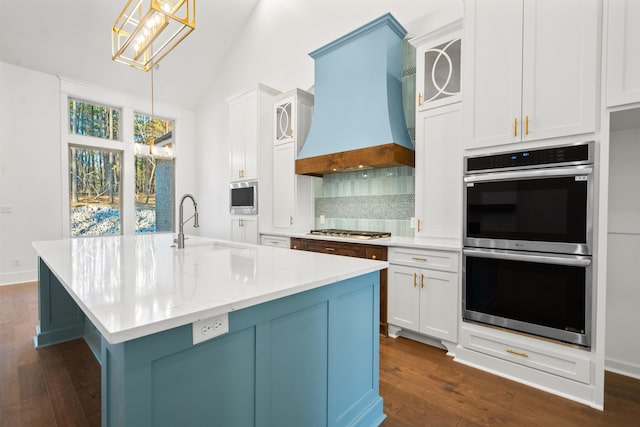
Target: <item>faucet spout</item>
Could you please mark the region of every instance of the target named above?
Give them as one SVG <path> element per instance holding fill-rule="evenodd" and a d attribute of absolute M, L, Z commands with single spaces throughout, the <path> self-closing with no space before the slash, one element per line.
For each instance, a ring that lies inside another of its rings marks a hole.
<path fill-rule="evenodd" d="M 194 218 L 194 229 L 199 227 L 198 213 L 197 204 L 194 197 L 190 194 L 186 194 L 182 196 L 179 207 L 179 230 L 177 238 L 177 245 L 178 249 L 184 248 L 184 240 L 185 240 L 183 227 L 185 223 L 189 221 L 189 219 Z M 193 216 L 183 220 L 183 206 L 184 202 L 187 198 L 191 199 L 194 207 L 194 212 Z"/>

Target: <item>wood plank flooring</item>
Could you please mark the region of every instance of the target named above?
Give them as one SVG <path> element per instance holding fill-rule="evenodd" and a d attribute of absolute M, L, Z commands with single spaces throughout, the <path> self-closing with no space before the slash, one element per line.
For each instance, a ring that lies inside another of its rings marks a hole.
<path fill-rule="evenodd" d="M 383 427 L 410 426 L 497 426 L 640 426 L 640 381 L 612 373 L 606 373 L 604 412 L 453 362 L 444 351 L 402 338 L 394 339 L 381 335 L 380 374 L 380 389 L 387 417 Z M 79 340 L 37 350 L 33 348 L 34 327 L 37 323 L 37 283 L 0 286 L 0 427 L 41 426 L 100 426 L 100 367 L 85 342 Z"/>

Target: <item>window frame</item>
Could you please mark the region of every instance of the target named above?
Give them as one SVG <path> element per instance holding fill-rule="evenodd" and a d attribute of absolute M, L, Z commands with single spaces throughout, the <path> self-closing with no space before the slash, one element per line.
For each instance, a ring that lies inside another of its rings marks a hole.
<path fill-rule="evenodd" d="M 60 79 L 60 115 L 61 119 L 60 134 L 60 149 L 62 196 L 62 235 L 71 238 L 82 238 L 82 236 L 71 236 L 71 216 L 69 147 L 73 146 L 118 151 L 122 152 L 121 169 L 121 216 L 120 235 L 136 235 L 136 228 L 135 189 L 134 112 L 151 116 L 151 101 L 64 79 Z M 104 139 L 97 137 L 74 134 L 70 132 L 69 119 L 69 99 L 120 109 L 120 121 L 119 140 Z M 172 234 L 176 228 L 176 198 L 178 186 L 178 157 L 180 144 L 176 143 L 181 120 L 181 110 L 162 104 L 156 104 L 154 116 L 173 121 L 174 166 L 173 225 Z M 144 234 L 161 234 L 170 232 L 141 233 Z"/>

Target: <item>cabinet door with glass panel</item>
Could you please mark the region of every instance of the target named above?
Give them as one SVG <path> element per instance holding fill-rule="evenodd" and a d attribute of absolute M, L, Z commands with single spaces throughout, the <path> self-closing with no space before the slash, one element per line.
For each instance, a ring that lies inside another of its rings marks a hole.
<path fill-rule="evenodd" d="M 458 20 L 438 30 L 410 40 L 411 44 L 416 48 L 416 103 L 418 111 L 437 107 L 456 102 L 461 100 L 460 82 L 461 78 L 461 49 L 462 21 Z"/>

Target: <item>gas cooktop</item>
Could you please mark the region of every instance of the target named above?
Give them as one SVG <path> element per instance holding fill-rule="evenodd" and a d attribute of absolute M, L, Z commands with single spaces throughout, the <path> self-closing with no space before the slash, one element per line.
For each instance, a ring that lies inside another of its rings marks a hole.
<path fill-rule="evenodd" d="M 316 230 L 312 230 L 307 234 L 311 235 L 315 235 L 335 237 L 353 238 L 356 239 L 374 239 L 391 237 L 391 233 L 389 232 L 364 231 L 356 230 L 327 229 L 318 229 Z"/>

